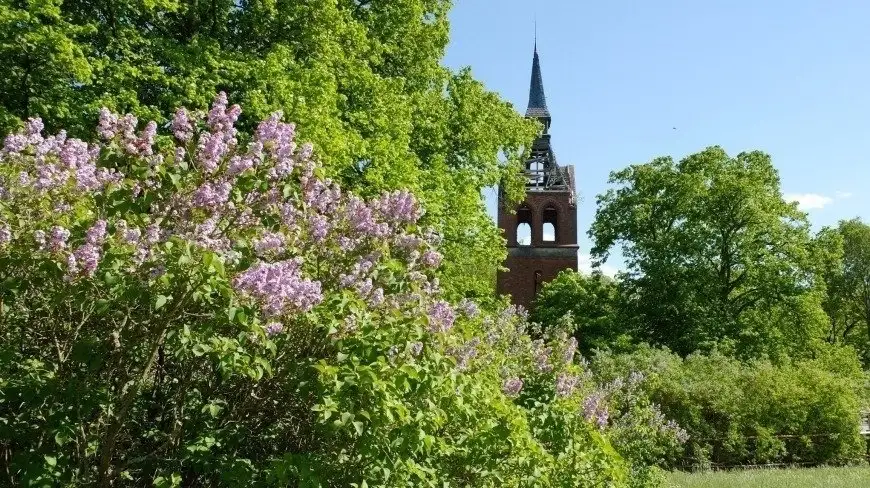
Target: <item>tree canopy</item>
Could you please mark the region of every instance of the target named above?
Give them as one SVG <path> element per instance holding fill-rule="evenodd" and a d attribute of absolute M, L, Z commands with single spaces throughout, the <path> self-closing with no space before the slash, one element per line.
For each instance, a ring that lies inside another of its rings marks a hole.
<path fill-rule="evenodd" d="M 823 336 L 824 321 L 811 263 L 807 216 L 782 198 L 778 175 L 769 156 L 759 151 L 745 152 L 731 158 L 721 147 L 711 147 L 676 162 L 668 156 L 612 173 L 610 183 L 618 186 L 599 196 L 596 217 L 589 234 L 595 243 L 591 253 L 599 262 L 606 260 L 612 248 L 620 244 L 628 266 L 622 282 L 622 294 L 638 338 L 667 346 L 683 354 L 716 346 L 749 355 L 777 354 L 805 350 Z"/>

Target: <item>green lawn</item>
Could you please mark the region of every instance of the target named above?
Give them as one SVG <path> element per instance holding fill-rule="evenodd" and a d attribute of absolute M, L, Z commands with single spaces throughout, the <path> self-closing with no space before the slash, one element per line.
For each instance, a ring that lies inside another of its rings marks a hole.
<path fill-rule="evenodd" d="M 813 488 L 820 487 L 843 488 L 870 488 L 870 467 L 859 467 L 857 468 L 819 468 L 797 469 L 762 469 L 741 471 L 690 473 L 676 472 L 669 475 L 669 488 L 748 488 L 753 487 L 776 488 Z"/>

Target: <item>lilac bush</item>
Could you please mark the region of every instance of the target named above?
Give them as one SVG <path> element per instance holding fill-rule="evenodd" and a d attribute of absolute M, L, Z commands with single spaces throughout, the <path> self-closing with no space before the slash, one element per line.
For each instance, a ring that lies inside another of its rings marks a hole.
<path fill-rule="evenodd" d="M 48 484 L 170 486 L 181 482 L 228 485 L 333 485 L 434 486 L 443 482 L 524 486 L 567 486 L 623 480 L 626 466 L 613 455 L 597 421 L 587 421 L 581 404 L 592 386 L 575 357 L 576 344 L 563 337 L 531 341 L 525 312 L 512 307 L 490 314 L 468 300 L 455 304 L 443 297 L 434 271 L 441 265 L 440 237 L 422 224 L 424 210 L 412 193 L 397 190 L 366 200 L 345 192 L 322 171 L 312 145 L 296 141 L 296 127 L 275 113 L 247 135 L 234 128 L 242 110 L 220 93 L 207 113 L 178 108 L 165 134 L 152 122 L 141 125 L 136 117 L 100 110 L 96 143 L 45 133 L 39 119 L 30 120 L 23 131 L 6 136 L 0 157 L 0 331 L 4 338 L 0 359 L 0 435 L 13 441 L 2 446 L 9 481 Z M 550 420 L 539 425 L 541 407 Z"/>

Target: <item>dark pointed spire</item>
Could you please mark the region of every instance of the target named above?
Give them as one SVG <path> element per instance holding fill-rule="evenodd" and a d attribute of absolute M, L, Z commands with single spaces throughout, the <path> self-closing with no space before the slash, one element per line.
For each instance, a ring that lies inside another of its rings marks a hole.
<path fill-rule="evenodd" d="M 532 70 L 531 75 L 528 106 L 526 112 L 526 117 L 546 118 L 550 118 L 550 114 L 547 108 L 540 66 L 539 58 L 536 47 L 536 39 L 535 41 Z"/>

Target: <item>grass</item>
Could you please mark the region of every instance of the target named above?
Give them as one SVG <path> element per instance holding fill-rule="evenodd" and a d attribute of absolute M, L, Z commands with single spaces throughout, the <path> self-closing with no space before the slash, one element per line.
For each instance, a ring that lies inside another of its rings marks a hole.
<path fill-rule="evenodd" d="M 668 477 L 668 488 L 750 488 L 754 487 L 775 488 L 815 488 L 820 487 L 843 488 L 870 488 L 870 467 L 844 467 L 846 468 L 767 469 L 690 473 L 678 472 L 670 473 Z"/>

